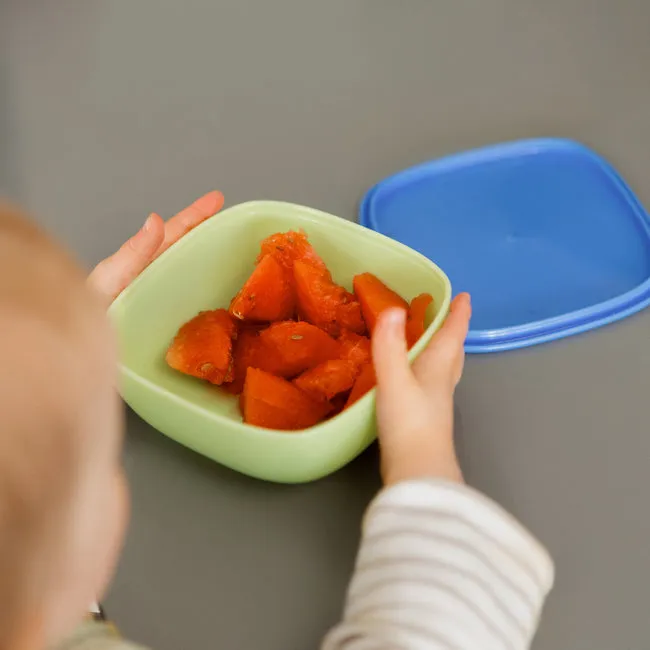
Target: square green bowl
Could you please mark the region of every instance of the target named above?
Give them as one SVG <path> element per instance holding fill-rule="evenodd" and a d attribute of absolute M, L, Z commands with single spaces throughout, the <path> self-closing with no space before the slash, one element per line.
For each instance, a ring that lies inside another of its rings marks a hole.
<path fill-rule="evenodd" d="M 436 265 L 408 247 L 358 225 L 314 209 L 281 202 L 251 202 L 232 207 L 201 225 L 154 262 L 114 303 L 109 311 L 117 331 L 121 356 L 121 388 L 124 399 L 139 416 L 168 437 L 234 470 L 265 480 L 286 483 L 310 482 L 336 471 L 359 455 L 375 438 L 374 390 L 345 412 L 314 427 L 298 432 L 279 432 L 243 424 L 237 399 L 210 385 L 172 371 L 165 363 L 165 352 L 180 325 L 201 311 L 227 306 L 252 271 L 261 240 L 274 232 L 303 229 L 319 254 L 324 258 L 336 281 L 351 289 L 353 276 L 369 270 L 408 300 L 425 291 L 432 294 L 435 302 L 427 316 L 427 332 L 410 352 L 411 361 L 420 353 L 447 315 L 452 291 L 448 278 Z"/>

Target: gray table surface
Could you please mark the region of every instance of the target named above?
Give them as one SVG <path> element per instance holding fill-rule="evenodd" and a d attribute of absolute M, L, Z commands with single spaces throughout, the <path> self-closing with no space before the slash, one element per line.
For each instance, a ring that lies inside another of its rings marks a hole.
<path fill-rule="evenodd" d="M 650 38 L 650 4 L 645 0 L 452 0 L 213 1 L 183 0 L 2 0 L 0 8 L 0 187 L 20 200 L 90 264 L 115 249 L 153 209 L 169 215 L 208 189 L 223 188 L 230 204 L 260 197 L 302 202 L 352 219 L 362 192 L 375 181 L 404 166 L 453 151 L 506 139 L 545 135 L 569 136 L 595 147 L 621 169 L 647 205 L 650 201 Z M 469 481 L 511 509 L 548 545 L 557 563 L 557 587 L 549 599 L 535 649 L 648 648 L 647 604 L 650 600 L 650 544 L 648 401 L 650 311 L 594 333 L 521 352 L 470 358 L 458 399 L 460 452 Z M 337 618 L 354 556 L 361 513 L 378 486 L 375 449 L 329 479 L 299 487 L 274 486 L 248 479 L 188 452 L 130 415 L 125 458 L 133 492 L 133 521 L 121 565 L 107 605 L 127 633 L 159 650 L 206 648 L 310 648 Z"/>

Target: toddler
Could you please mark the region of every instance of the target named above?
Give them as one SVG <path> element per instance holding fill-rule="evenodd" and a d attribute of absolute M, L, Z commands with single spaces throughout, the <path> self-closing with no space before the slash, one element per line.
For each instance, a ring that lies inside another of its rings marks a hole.
<path fill-rule="evenodd" d="M 113 627 L 88 611 L 88 605 L 104 592 L 118 557 L 127 518 L 128 498 L 121 466 L 122 408 L 116 392 L 116 349 L 105 314 L 106 307 L 153 259 L 199 223 L 215 214 L 223 204 L 222 194 L 212 191 L 165 223 L 153 213 L 139 233 L 86 277 L 69 255 L 14 210 L 0 205 L 0 407 L 4 418 L 0 438 L 0 650 L 133 650 L 139 647 L 121 639 Z M 453 396 L 463 370 L 464 347 L 471 311 L 469 296 L 463 294 L 454 299 L 447 321 L 415 363 L 409 366 L 404 335 L 404 313 L 394 309 L 383 314 L 373 336 L 373 355 L 377 377 L 377 411 L 383 488 L 366 512 L 361 543 L 341 621 L 323 640 L 323 650 L 411 649 L 514 650 L 529 648 L 544 600 L 553 582 L 553 564 L 543 547 L 511 516 L 486 497 L 464 485 L 453 442 Z"/>

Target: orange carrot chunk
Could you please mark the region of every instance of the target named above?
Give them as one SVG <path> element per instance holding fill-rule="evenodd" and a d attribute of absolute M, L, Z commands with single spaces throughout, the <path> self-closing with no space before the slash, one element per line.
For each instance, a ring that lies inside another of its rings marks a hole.
<path fill-rule="evenodd" d="M 333 284 L 330 274 L 326 269 L 320 268 L 302 260 L 297 260 L 294 265 L 293 270 L 296 289 L 297 309 L 300 318 L 329 332 L 336 322 L 336 312 L 339 302 L 338 297 L 333 289 Z"/>
<path fill-rule="evenodd" d="M 323 270 L 327 270 L 324 262 L 316 252 L 309 242 L 305 232 L 290 231 L 285 233 L 277 233 L 270 236 L 263 240 L 261 244 L 261 250 L 258 261 L 267 255 L 272 255 L 286 270 L 292 270 L 295 261 L 300 260 L 306 261 L 315 267 Z"/>
<path fill-rule="evenodd" d="M 331 409 L 327 416 L 328 420 L 329 419 L 337 415 L 343 411 L 348 399 L 350 391 L 346 391 L 337 395 L 329 401 Z"/>
<path fill-rule="evenodd" d="M 306 322 L 298 322 L 288 321 L 273 324 L 267 329 L 260 333 L 259 337 L 264 349 L 264 356 L 259 363 L 259 368 L 285 378 L 291 378 L 326 361 L 339 358 L 340 354 L 340 347 L 339 343 L 322 330 Z"/>
<path fill-rule="evenodd" d="M 232 339 L 237 335 L 236 327 L 229 313 L 224 308 L 201 313 L 181 327 L 167 352 L 166 360 L 170 367 L 182 373 L 206 380 L 218 385 L 233 379 L 232 359 Z"/>
<path fill-rule="evenodd" d="M 425 322 L 426 312 L 433 299 L 431 295 L 427 293 L 423 293 L 414 298 L 411 302 L 408 312 L 406 326 L 406 337 L 409 350 L 417 342 L 424 333 L 425 329 Z"/>
<path fill-rule="evenodd" d="M 360 303 L 354 294 L 344 291 L 341 301 L 341 303 L 337 309 L 337 323 L 339 326 L 338 331 L 347 330 L 359 334 L 366 334 L 367 328 L 363 316 Z"/>
<path fill-rule="evenodd" d="M 330 408 L 328 403 L 315 400 L 288 381 L 255 368 L 248 368 L 241 400 L 244 421 L 249 424 L 270 429 L 287 430 L 294 430 L 305 429 L 318 423 L 326 416 Z"/>
<path fill-rule="evenodd" d="M 292 383 L 315 399 L 322 400 L 329 400 L 339 394 L 351 389 L 355 381 L 359 368 L 353 361 L 337 359 L 324 362 L 300 375 Z"/>
<path fill-rule="evenodd" d="M 259 321 L 287 320 L 293 316 L 295 308 L 295 293 L 292 277 L 273 255 L 266 255 L 259 262 L 255 269 L 242 288 L 232 301 L 229 310 L 232 316 L 240 320 Z"/>
<path fill-rule="evenodd" d="M 355 276 L 353 281 L 354 287 L 354 291 L 360 303 L 363 316 L 369 331 L 372 334 L 378 318 L 384 310 L 395 307 L 408 311 L 408 303 L 399 295 L 387 287 L 384 283 L 371 273 L 366 273 Z"/>
<path fill-rule="evenodd" d="M 228 392 L 236 395 L 242 392 L 248 368 L 260 366 L 267 357 L 263 343 L 260 339 L 260 333 L 254 329 L 250 328 L 246 328 L 241 330 L 233 346 L 233 377 L 231 383 L 223 383 L 223 388 Z"/>
<path fill-rule="evenodd" d="M 348 330 L 344 330 L 338 340 L 341 347 L 341 358 L 347 360 L 354 362 L 358 366 L 371 362 L 371 343 L 369 338 L 357 334 Z"/>
<path fill-rule="evenodd" d="M 362 366 L 358 376 L 354 384 L 344 409 L 346 409 L 353 405 L 357 401 L 374 388 L 376 381 L 374 367 L 370 362 Z"/>
<path fill-rule="evenodd" d="M 293 269 L 296 290 L 297 310 L 300 318 L 322 329 L 333 336 L 337 337 L 344 328 L 359 333 L 364 333 L 365 327 L 361 312 L 361 307 L 355 296 L 333 282 L 331 275 L 328 270 L 315 266 L 306 260 L 296 260 Z"/>

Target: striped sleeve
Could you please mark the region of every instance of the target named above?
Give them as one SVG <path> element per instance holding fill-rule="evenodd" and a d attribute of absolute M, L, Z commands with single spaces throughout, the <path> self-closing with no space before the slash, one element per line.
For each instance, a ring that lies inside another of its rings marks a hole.
<path fill-rule="evenodd" d="M 402 483 L 381 492 L 366 514 L 362 541 L 342 621 L 326 638 L 322 650 L 416 650 L 420 648 L 444 650 L 522 650 L 528 648 L 536 629 L 543 602 L 553 583 L 554 569 L 548 553 L 516 520 L 491 500 L 468 487 L 440 481 L 427 480 Z"/>

